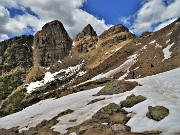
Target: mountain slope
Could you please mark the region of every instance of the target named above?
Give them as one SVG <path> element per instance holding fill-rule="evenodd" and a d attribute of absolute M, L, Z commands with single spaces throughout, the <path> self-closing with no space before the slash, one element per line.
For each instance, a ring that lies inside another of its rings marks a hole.
<path fill-rule="evenodd" d="M 10 71 L 15 68 L 19 66 L 26 67 L 31 67 L 32 65 L 32 50 L 33 36 L 31 35 L 27 36 L 16 37 L 12 39 L 7 40 L 0 43 L 0 76 L 3 73 Z"/>
<path fill-rule="evenodd" d="M 173 23 L 154 33 L 144 32 L 140 37 L 136 37 L 125 27 L 121 25 L 117 25 L 112 27 L 101 35 L 97 36 L 91 25 L 87 25 L 77 36 L 73 41 L 68 36 L 59 21 L 48 22 L 41 31 L 42 35 L 37 33 L 33 45 L 38 47 L 34 49 L 34 65 L 28 75 L 36 76 L 37 75 L 41 76 L 28 83 L 30 84 L 23 83 L 25 75 L 21 83 L 15 89 L 11 89 L 7 95 L 2 99 L 0 110 L 0 134 L 14 133 L 15 134 L 46 134 L 55 135 L 60 133 L 65 134 L 82 134 L 86 135 L 99 134 L 110 134 L 114 135 L 122 133 L 131 135 L 139 133 L 142 134 L 179 134 L 179 121 L 175 122 L 179 117 L 179 89 L 179 79 L 180 55 L 179 51 L 180 31 L 180 18 Z M 54 47 L 61 45 L 61 41 L 65 41 L 68 49 L 63 49 L 67 53 L 61 57 L 54 57 L 59 51 L 54 51 Z M 165 116 L 159 115 L 157 119 L 153 117 L 152 109 L 161 108 Z M 14 76 L 7 76 L 3 74 L 4 79 L 9 78 L 7 82 L 11 80 Z M 47 36 L 49 42 L 41 43 Z M 32 69 L 39 67 L 36 72 L 32 74 Z M 52 57 L 43 57 L 47 54 L 53 54 Z M 60 31 L 56 31 L 56 27 L 60 27 Z M 65 33 L 63 39 L 60 33 Z M 39 44 L 35 44 L 38 39 L 40 40 Z M 17 130 L 24 131 L 21 133 L 17 133 Z M 37 53 L 37 49 L 42 53 Z M 45 54 L 42 58 L 40 54 Z M 144 123 L 150 123 L 145 126 Z M 41 57 L 41 63 L 39 60 Z M 21 119 L 18 117 L 24 117 Z"/>

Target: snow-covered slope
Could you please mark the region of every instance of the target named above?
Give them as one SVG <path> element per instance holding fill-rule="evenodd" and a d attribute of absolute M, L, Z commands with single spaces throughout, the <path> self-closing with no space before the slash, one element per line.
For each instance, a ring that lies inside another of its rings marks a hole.
<path fill-rule="evenodd" d="M 68 95 L 58 99 L 49 99 L 41 101 L 38 103 L 26 108 L 23 110 L 14 114 L 9 115 L 0 119 L 0 128 L 8 129 L 19 126 L 19 131 L 26 130 L 31 127 L 34 127 L 45 119 L 50 120 L 56 116 L 61 112 L 65 111 L 67 109 L 71 109 L 75 111 L 72 113 L 58 118 L 59 123 L 51 127 L 54 131 L 57 131 L 63 134 L 67 132 L 67 128 L 72 127 L 78 125 L 84 121 L 91 118 L 99 109 L 108 104 L 112 102 L 119 104 L 123 100 L 132 93 L 136 95 L 142 95 L 146 97 L 146 100 L 130 108 L 123 108 L 129 113 L 128 115 L 132 118 L 128 121 L 127 125 L 131 127 L 132 132 L 157 131 L 162 131 L 161 135 L 171 135 L 180 133 L 180 93 L 180 68 L 178 68 L 173 70 L 159 74 L 139 79 L 128 80 L 131 81 L 136 81 L 143 86 L 138 86 L 131 91 L 123 92 L 125 93 L 111 95 L 94 97 L 93 95 L 97 93 L 102 87 L 100 87 L 93 89 Z M 169 109 L 170 111 L 169 115 L 161 121 L 157 122 L 146 117 L 146 113 L 148 112 L 148 106 L 155 106 L 157 105 L 161 105 Z M 100 101 L 93 104 L 86 105 L 92 100 L 101 97 L 105 97 L 105 100 Z M 74 120 L 72 119 L 78 119 L 75 121 L 71 122 L 68 120 Z"/>

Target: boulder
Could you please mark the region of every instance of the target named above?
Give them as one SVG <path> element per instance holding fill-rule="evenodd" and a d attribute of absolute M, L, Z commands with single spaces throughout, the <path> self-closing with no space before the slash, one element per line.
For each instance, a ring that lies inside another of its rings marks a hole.
<path fill-rule="evenodd" d="M 96 121 L 97 120 L 98 121 L 99 120 L 103 122 L 107 122 L 110 120 L 108 120 L 110 116 L 121 111 L 121 109 L 118 105 L 114 103 L 110 103 L 110 104 L 102 108 L 98 111 L 97 112 L 97 113 L 93 115 L 92 119 Z"/>
<path fill-rule="evenodd" d="M 129 108 L 127 107 L 131 107 L 139 103 L 144 101 L 145 99 L 146 101 L 146 97 L 145 97 L 141 95 L 136 96 L 133 94 L 132 94 L 126 98 L 127 99 L 120 102 L 121 106 Z"/>
<path fill-rule="evenodd" d="M 152 107 L 153 106 L 148 106 L 148 110 L 150 111 L 146 114 L 147 117 L 156 121 L 159 121 L 163 119 L 167 116 L 168 116 L 169 112 L 170 111 L 166 108 L 162 106 L 158 106 Z"/>

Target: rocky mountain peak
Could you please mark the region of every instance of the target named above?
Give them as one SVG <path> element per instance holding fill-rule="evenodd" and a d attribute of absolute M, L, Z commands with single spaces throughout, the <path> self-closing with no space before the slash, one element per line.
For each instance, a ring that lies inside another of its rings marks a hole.
<path fill-rule="evenodd" d="M 56 20 L 48 23 L 47 23 L 43 26 L 41 31 L 37 32 L 34 38 L 33 47 L 34 45 L 34 52 L 33 56 L 34 60 L 34 64 L 38 64 L 42 66 L 49 66 L 68 55 L 72 45 L 72 41 L 68 34 L 63 25 L 60 21 Z"/>
<path fill-rule="evenodd" d="M 75 41 L 78 41 L 86 37 L 87 36 L 92 36 L 90 37 L 94 36 L 98 36 L 97 35 L 93 28 L 89 23 L 75 38 Z"/>
<path fill-rule="evenodd" d="M 107 30 L 103 32 L 100 36 L 101 40 L 102 39 L 109 37 L 109 36 L 117 34 L 123 32 L 129 32 L 129 29 L 126 27 L 120 24 L 113 26 Z"/>
<path fill-rule="evenodd" d="M 102 33 L 99 37 L 99 38 L 102 42 L 101 41 L 101 46 L 111 46 L 116 45 L 122 42 L 130 39 L 134 39 L 136 36 L 130 32 L 128 28 L 120 24 L 113 26 L 107 30 Z"/>

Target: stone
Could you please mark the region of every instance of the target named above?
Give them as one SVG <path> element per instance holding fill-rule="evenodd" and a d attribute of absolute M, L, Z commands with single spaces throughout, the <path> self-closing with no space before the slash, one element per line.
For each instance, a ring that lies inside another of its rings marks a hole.
<path fill-rule="evenodd" d="M 126 131 L 126 126 L 122 124 L 115 124 L 111 126 L 112 130 L 117 131 Z"/>
<path fill-rule="evenodd" d="M 36 33 L 34 39 L 33 43 L 34 51 L 33 53 L 34 65 L 38 65 L 47 67 L 53 64 L 59 60 L 61 60 L 65 57 L 69 55 L 70 50 L 72 46 L 72 41 L 65 29 L 62 23 L 57 20 L 45 24 L 42 28 L 42 30 Z"/>
<path fill-rule="evenodd" d="M 92 119 L 95 120 L 99 120 L 103 122 L 107 122 L 110 120 L 108 120 L 110 116 L 116 113 L 121 111 L 121 109 L 118 105 L 114 103 L 110 103 L 110 104 L 104 107 L 97 111 L 97 113 L 93 115 Z"/>
<path fill-rule="evenodd" d="M 144 101 L 145 99 L 146 101 L 146 97 L 145 97 L 141 95 L 136 96 L 133 94 L 129 95 L 131 96 L 127 96 L 126 100 L 121 101 L 120 103 L 122 107 L 128 107 L 126 108 L 131 107 L 139 103 Z"/>
<path fill-rule="evenodd" d="M 160 121 L 165 118 L 165 117 L 169 115 L 169 110 L 166 108 L 162 106 L 158 106 L 152 107 L 153 106 L 148 106 L 148 110 L 150 111 L 146 114 L 147 117 L 156 121 Z"/>
<path fill-rule="evenodd" d="M 95 96 L 106 95 L 110 95 L 122 93 L 126 90 L 123 89 L 118 81 L 119 80 L 115 80 L 113 81 L 112 81 L 106 84 L 105 87 L 100 90 Z"/>

